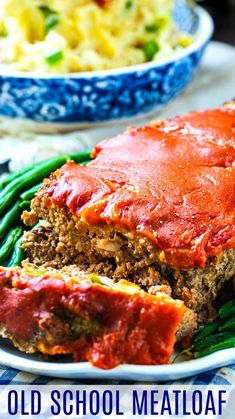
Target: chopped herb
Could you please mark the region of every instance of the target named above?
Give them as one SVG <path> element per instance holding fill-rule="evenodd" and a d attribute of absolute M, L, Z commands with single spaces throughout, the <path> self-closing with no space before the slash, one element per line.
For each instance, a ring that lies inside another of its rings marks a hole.
<path fill-rule="evenodd" d="M 52 15 L 48 15 L 48 16 L 45 20 L 45 30 L 46 34 L 54 27 L 59 23 L 59 18 L 58 14 L 50 14 Z"/>
<path fill-rule="evenodd" d="M 59 16 L 57 12 L 47 7 L 43 6 L 39 8 L 43 14 L 45 18 L 45 32 L 46 34 L 54 27 L 59 23 Z"/>
<path fill-rule="evenodd" d="M 125 5 L 125 9 L 128 10 L 129 10 L 133 7 L 134 3 L 134 1 L 132 0 L 127 0 Z"/>
<path fill-rule="evenodd" d="M 90 277 L 89 275 L 91 281 L 94 283 L 99 283 L 100 285 L 101 281 L 100 276 L 99 276 L 94 273 L 92 273 L 91 275 L 90 273 Z"/>
<path fill-rule="evenodd" d="M 43 14 L 45 16 L 43 17 L 48 17 L 49 15 L 57 13 L 55 11 L 46 6 L 43 6 L 39 7 L 39 8 Z"/>
<path fill-rule="evenodd" d="M 153 23 L 153 24 L 146 25 L 145 28 L 146 32 L 150 33 L 157 32 L 159 28 L 159 25 L 157 23 Z"/>
<path fill-rule="evenodd" d="M 172 16 L 164 15 L 156 18 L 153 22 L 146 25 L 145 28 L 146 32 L 151 33 L 159 31 L 161 29 L 165 29 L 163 28 L 169 26 L 170 23 L 172 18 L 170 17 Z"/>
<path fill-rule="evenodd" d="M 147 60 L 150 61 L 154 58 L 155 54 L 159 51 L 159 46 L 155 40 L 148 40 L 142 47 Z"/>
<path fill-rule="evenodd" d="M 113 281 L 106 277 L 102 277 L 97 275 L 93 273 L 91 275 L 90 273 L 90 278 L 91 282 L 96 283 L 110 287 L 112 287 L 113 283 Z"/>
<path fill-rule="evenodd" d="M 63 59 L 63 53 L 61 49 L 57 49 L 52 52 L 45 55 L 45 59 L 47 63 L 51 66 L 57 63 Z"/>

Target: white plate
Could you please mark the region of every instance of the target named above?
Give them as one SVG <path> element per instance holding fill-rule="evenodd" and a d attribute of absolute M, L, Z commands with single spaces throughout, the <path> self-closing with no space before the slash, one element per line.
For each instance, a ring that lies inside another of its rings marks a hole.
<path fill-rule="evenodd" d="M 235 362 L 235 348 L 223 350 L 199 359 L 186 361 L 168 365 L 150 366 L 128 365 L 122 365 L 111 370 L 103 370 L 93 367 L 87 362 L 76 363 L 68 362 L 47 362 L 41 361 L 38 357 L 25 354 L 11 347 L 6 340 L 1 340 L 0 359 L 0 364 L 10 367 L 18 369 L 25 372 L 52 377 L 71 379 L 124 380 L 143 381 L 147 382 L 175 380 L 193 376 L 212 369 L 223 367 Z"/>

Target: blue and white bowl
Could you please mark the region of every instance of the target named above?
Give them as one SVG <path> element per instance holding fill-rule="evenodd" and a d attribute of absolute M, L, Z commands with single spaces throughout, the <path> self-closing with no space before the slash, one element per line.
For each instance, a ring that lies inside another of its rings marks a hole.
<path fill-rule="evenodd" d="M 193 9 L 187 5 L 185 0 L 178 0 L 175 12 L 175 20 L 181 30 L 195 35 L 195 40 L 190 46 L 161 61 L 148 63 L 117 69 L 91 72 L 73 73 L 62 75 L 57 74 L 13 72 L 9 74 L 9 70 L 0 70 L 0 115 L 10 118 L 15 118 L 34 121 L 41 125 L 48 124 L 67 129 L 76 127 L 80 127 L 143 115 L 159 109 L 163 107 L 182 92 L 191 79 L 199 63 L 205 48 L 213 34 L 213 21 L 206 11 L 199 7 Z"/>

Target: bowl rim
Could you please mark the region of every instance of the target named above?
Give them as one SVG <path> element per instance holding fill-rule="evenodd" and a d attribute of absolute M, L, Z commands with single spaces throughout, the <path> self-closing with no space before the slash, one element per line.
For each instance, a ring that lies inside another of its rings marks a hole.
<path fill-rule="evenodd" d="M 117 76 L 123 74 L 130 74 L 136 72 L 141 72 L 162 67 L 188 56 L 200 49 L 209 42 L 212 36 L 214 29 L 213 19 L 207 11 L 199 6 L 195 6 L 195 13 L 198 19 L 198 27 L 195 34 L 195 39 L 193 43 L 184 49 L 181 50 L 174 53 L 168 57 L 158 60 L 119 68 L 111 69 L 80 72 L 59 73 L 33 72 L 13 71 L 9 72 L 9 67 L 0 67 L 0 77 L 5 76 L 9 78 L 39 79 L 84 79 L 105 78 L 111 76 Z"/>

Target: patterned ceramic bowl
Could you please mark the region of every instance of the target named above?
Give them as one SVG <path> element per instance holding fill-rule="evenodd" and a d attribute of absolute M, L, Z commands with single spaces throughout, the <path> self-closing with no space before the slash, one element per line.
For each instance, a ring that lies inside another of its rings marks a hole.
<path fill-rule="evenodd" d="M 192 77 L 199 63 L 205 48 L 213 33 L 213 23 L 206 11 L 199 7 L 193 9 L 188 6 L 185 0 L 178 0 L 175 12 L 175 20 L 180 29 L 186 32 L 195 34 L 195 40 L 190 46 L 159 62 L 152 62 L 119 69 L 81 73 L 73 73 L 61 75 L 26 73 L 20 72 L 10 73 L 5 70 L 0 71 L 0 115 L 7 117 L 33 121 L 42 124 L 48 123 L 64 128 L 82 127 L 96 123 L 110 122 L 114 120 L 139 116 L 161 108 L 175 97 L 181 93 Z"/>

